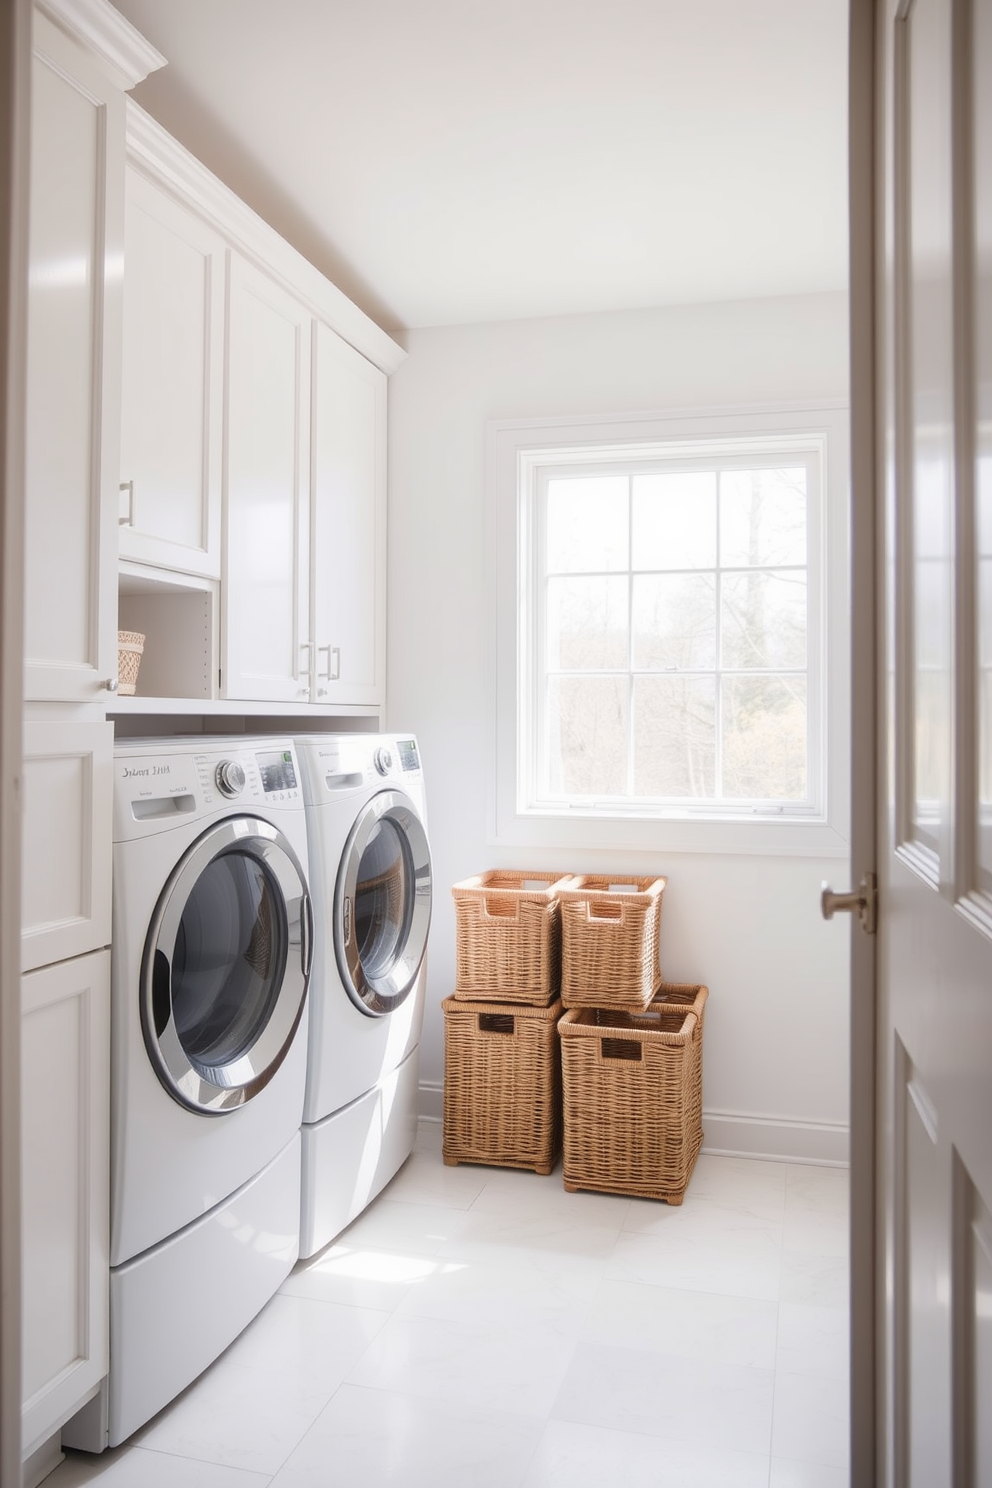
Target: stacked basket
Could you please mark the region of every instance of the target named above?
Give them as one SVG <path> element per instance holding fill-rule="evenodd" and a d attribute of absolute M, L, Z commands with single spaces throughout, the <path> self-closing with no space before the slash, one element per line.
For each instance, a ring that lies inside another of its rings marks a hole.
<path fill-rule="evenodd" d="M 559 1024 L 562 1051 L 564 1118 L 564 1187 L 570 1191 L 588 1189 L 654 1198 L 680 1205 L 701 1145 L 701 1069 L 703 1014 L 708 993 L 706 986 L 666 984 L 661 979 L 660 934 L 665 877 L 612 880 L 594 876 L 573 877 L 559 892 L 562 918 L 562 1001 L 567 1010 Z"/>
<path fill-rule="evenodd" d="M 452 889 L 456 913 L 456 984 L 454 995 L 442 1003 L 445 1022 L 445 1066 L 443 1120 L 443 1157 L 446 1165 L 468 1162 L 527 1168 L 543 1174 L 551 1173 L 561 1151 L 561 1066 L 557 1025 L 563 1009 L 558 996 L 561 970 L 561 920 L 559 891 L 572 880 L 559 874 L 495 870 L 458 883 Z"/>

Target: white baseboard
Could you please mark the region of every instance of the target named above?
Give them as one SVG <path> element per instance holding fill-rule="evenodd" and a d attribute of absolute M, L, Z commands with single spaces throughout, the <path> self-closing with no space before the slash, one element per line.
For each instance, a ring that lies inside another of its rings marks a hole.
<path fill-rule="evenodd" d="M 441 1121 L 443 1113 L 443 1082 L 434 1080 L 421 1080 L 419 1088 L 419 1116 L 423 1118 Z"/>
<path fill-rule="evenodd" d="M 737 1156 L 772 1161 L 791 1162 L 815 1165 L 848 1166 L 849 1129 L 846 1123 L 812 1122 L 792 1118 L 756 1115 L 714 1110 L 703 1110 L 704 1151 L 714 1155 Z M 439 1121 L 443 1112 L 443 1085 L 441 1081 L 426 1080 L 419 1084 L 419 1113 L 422 1118 Z"/>
<path fill-rule="evenodd" d="M 811 1122 L 794 1118 L 766 1116 L 703 1109 L 704 1153 L 816 1165 L 847 1166 L 849 1161 L 849 1129 L 846 1123 Z"/>

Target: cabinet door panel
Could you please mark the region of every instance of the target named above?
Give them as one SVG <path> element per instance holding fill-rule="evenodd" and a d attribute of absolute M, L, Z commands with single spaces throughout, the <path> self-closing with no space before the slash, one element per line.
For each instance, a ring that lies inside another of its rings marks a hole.
<path fill-rule="evenodd" d="M 228 427 L 222 691 L 229 698 L 300 701 L 309 697 L 309 615 L 306 558 L 309 540 L 307 504 L 310 352 L 310 317 L 303 307 L 266 277 L 234 257 L 231 268 Z"/>
<path fill-rule="evenodd" d="M 116 542 L 115 519 L 119 429 L 120 266 L 122 245 L 123 97 L 40 16 L 35 16 L 36 49 L 32 82 L 30 245 L 27 359 L 25 693 L 31 699 L 99 700 L 116 674 L 115 584 Z"/>
<path fill-rule="evenodd" d="M 316 325 L 313 380 L 313 530 L 311 571 L 314 621 L 316 700 L 321 703 L 373 704 L 382 701 L 384 669 L 385 493 L 385 376 L 321 323 Z"/>
<path fill-rule="evenodd" d="M 22 978 L 22 1021 L 23 1445 L 26 1454 L 52 1434 L 108 1371 L 109 1343 L 109 1051 L 110 955 L 104 951 L 32 972 Z"/>
<path fill-rule="evenodd" d="M 113 727 L 108 722 L 26 722 L 24 732 L 24 814 L 22 892 L 22 970 L 26 970 L 107 946 L 111 937 L 112 777 Z"/>
<path fill-rule="evenodd" d="M 183 571 L 220 576 L 220 505 L 225 245 L 204 223 L 131 169 L 126 182 L 123 388 L 122 392 L 120 556 Z"/>

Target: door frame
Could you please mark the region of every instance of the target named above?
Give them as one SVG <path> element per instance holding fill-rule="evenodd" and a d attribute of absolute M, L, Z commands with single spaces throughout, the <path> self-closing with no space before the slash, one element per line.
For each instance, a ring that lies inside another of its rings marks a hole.
<path fill-rule="evenodd" d="M 31 25 L 30 0 L 12 0 L 0 6 L 0 198 L 4 203 L 0 244 L 0 443 L 4 455 L 0 467 L 0 1483 L 19 1483 L 21 1472 L 21 1392 L 20 977 L 21 778 L 22 771 L 24 478 L 26 346 Z"/>
<path fill-rule="evenodd" d="M 876 0 L 849 0 L 849 233 L 852 603 L 851 656 L 851 876 L 854 884 L 877 869 L 878 831 L 879 641 L 883 633 L 877 566 L 883 510 L 880 498 L 878 377 L 879 355 L 878 298 L 879 248 L 878 165 L 878 60 Z M 884 1433 L 880 1428 L 882 1337 L 881 1243 L 884 1237 L 884 1217 L 877 1193 L 877 1118 L 876 939 L 852 926 L 850 981 L 850 1434 L 851 1484 L 856 1488 L 884 1481 Z"/>

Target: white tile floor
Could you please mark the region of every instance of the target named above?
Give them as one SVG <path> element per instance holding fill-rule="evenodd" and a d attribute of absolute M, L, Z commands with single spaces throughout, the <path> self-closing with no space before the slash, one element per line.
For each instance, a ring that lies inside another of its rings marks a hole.
<path fill-rule="evenodd" d="M 835 1169 L 701 1156 L 682 1208 L 611 1196 L 565 1193 L 559 1176 L 441 1163 L 439 1124 L 424 1122 L 412 1158 L 382 1196 L 324 1253 L 298 1267 L 252 1326 L 205 1375 L 125 1446 L 96 1459 L 72 1452 L 45 1484 L 50 1488 L 321 1488 L 636 1488 L 847 1488 L 847 1174 Z"/>

